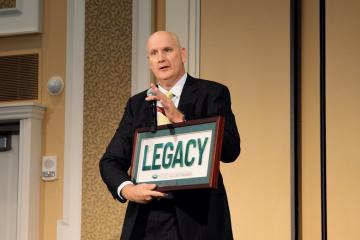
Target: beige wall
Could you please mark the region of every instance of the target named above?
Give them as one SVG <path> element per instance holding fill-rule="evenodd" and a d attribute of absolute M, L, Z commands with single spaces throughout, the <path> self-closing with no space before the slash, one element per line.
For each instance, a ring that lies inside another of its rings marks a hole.
<path fill-rule="evenodd" d="M 49 78 L 54 75 L 60 75 L 66 83 L 65 77 L 66 69 L 66 10 L 66 0 L 58 0 L 56 1 L 43 1 L 43 30 L 41 34 L 37 34 L 14 36 L 4 37 L 0 38 L 0 53 L 12 54 L 33 51 L 39 52 L 40 56 L 40 70 L 39 74 L 40 82 L 40 94 L 38 102 L 46 105 L 46 111 L 44 120 L 43 147 L 43 155 L 58 155 L 58 161 L 59 179 L 53 182 L 41 182 L 41 199 L 40 203 L 41 207 L 40 233 L 41 239 L 56 239 L 56 228 L 57 220 L 62 218 L 63 178 L 64 115 L 64 102 L 65 92 L 58 96 L 52 96 L 48 95 L 46 85 Z"/>
<path fill-rule="evenodd" d="M 6 53 L 15 51 L 17 52 L 37 49 L 41 48 L 41 43 L 42 35 L 38 34 L 34 34 L 30 35 L 20 35 L 16 36 L 0 37 L 0 49 L 1 53 Z"/>
<path fill-rule="evenodd" d="M 225 84 L 230 88 L 232 99 L 232 107 L 235 114 L 242 141 L 242 153 L 236 163 L 221 165 L 230 202 L 234 234 L 234 239 L 252 240 L 261 239 L 288 240 L 291 236 L 290 147 L 290 26 L 289 1 L 283 0 L 272 1 L 260 0 L 229 0 L 221 2 L 214 0 L 206 0 L 201 2 L 201 77 L 218 81 Z"/>
<path fill-rule="evenodd" d="M 326 9 L 327 19 L 327 23 L 326 27 L 327 33 L 326 64 L 327 86 L 327 139 L 328 183 L 328 231 L 329 239 L 360 239 L 360 234 L 359 230 L 360 224 L 359 218 L 360 214 L 360 154 L 359 150 L 360 144 L 360 109 L 359 105 L 360 101 L 360 79 L 359 75 L 360 65 L 360 30 L 359 26 L 360 20 L 360 2 L 356 0 L 346 0 L 340 1 L 328 0 Z"/>
<path fill-rule="evenodd" d="M 326 118 L 327 149 L 326 153 L 327 159 L 327 226 L 329 239 L 359 239 L 360 235 L 358 231 L 359 223 L 358 217 L 360 213 L 359 203 L 360 199 L 360 191 L 358 185 L 360 181 L 360 168 L 358 147 L 360 146 L 359 133 L 360 111 L 358 105 L 360 98 L 359 63 L 360 49 L 359 45 L 360 39 L 360 31 L 358 27 L 360 20 L 360 3 L 355 0 L 340 1 L 336 0 L 328 0 L 326 4 Z M 319 56 L 319 14 L 318 1 L 304 0 L 303 5 L 303 13 L 302 86 L 302 232 L 302 239 L 311 240 L 321 239 L 320 174 L 320 86 L 319 77 L 320 73 Z"/>
<path fill-rule="evenodd" d="M 43 218 L 42 225 L 42 232 L 43 240 L 52 239 L 56 239 L 56 230 L 57 221 L 62 218 L 63 210 L 62 211 L 63 188 L 64 127 L 64 112 L 65 92 L 58 96 L 51 96 L 46 92 L 47 80 L 54 75 L 58 75 L 62 77 L 66 83 L 66 36 L 67 6 L 65 0 L 59 1 L 44 1 L 44 19 L 42 39 L 42 62 L 41 66 L 42 72 L 42 102 L 46 104 L 47 108 L 44 124 L 44 155 L 58 155 L 58 162 L 59 180 L 52 182 L 43 182 L 42 187 L 43 192 L 42 213 Z"/>

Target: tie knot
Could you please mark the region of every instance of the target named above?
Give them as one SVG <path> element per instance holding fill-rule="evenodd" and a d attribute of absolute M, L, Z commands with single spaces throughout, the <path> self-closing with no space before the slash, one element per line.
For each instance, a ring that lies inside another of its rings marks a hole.
<path fill-rule="evenodd" d="M 170 99 L 172 99 L 175 95 L 171 92 L 170 91 L 165 95 Z"/>

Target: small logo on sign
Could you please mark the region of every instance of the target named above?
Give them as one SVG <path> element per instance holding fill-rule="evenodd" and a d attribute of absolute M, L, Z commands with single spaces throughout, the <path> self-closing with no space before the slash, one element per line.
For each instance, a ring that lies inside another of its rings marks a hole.
<path fill-rule="evenodd" d="M 152 175 L 152 177 L 153 179 L 157 179 L 159 177 L 157 176 L 159 175 L 156 174 Z"/>

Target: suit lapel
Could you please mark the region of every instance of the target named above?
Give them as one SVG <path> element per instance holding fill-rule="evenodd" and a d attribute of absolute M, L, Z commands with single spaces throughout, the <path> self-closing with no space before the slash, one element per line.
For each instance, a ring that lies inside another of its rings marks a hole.
<path fill-rule="evenodd" d="M 184 113 L 187 118 L 187 120 L 191 120 L 188 118 L 194 115 L 195 104 L 197 100 L 197 96 L 196 92 L 198 91 L 197 80 L 192 77 L 189 74 L 188 76 L 184 86 L 183 90 L 181 94 L 180 100 L 178 108 L 180 111 Z"/>
<path fill-rule="evenodd" d="M 141 103 L 138 105 L 136 106 L 141 106 L 142 103 L 144 107 L 140 107 L 136 110 L 139 111 L 139 115 L 137 116 L 141 116 L 141 118 L 139 122 L 139 127 L 150 127 L 152 123 L 152 107 L 150 103 L 145 100 L 146 94 L 145 92 L 142 99 L 141 97 Z"/>

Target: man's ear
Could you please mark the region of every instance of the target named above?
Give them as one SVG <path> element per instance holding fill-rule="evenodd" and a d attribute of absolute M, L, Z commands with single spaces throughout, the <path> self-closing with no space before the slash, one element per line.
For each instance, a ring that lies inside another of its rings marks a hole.
<path fill-rule="evenodd" d="M 185 48 L 181 48 L 181 54 L 182 62 L 185 63 L 186 61 L 186 56 L 187 58 L 186 53 L 186 49 Z"/>

